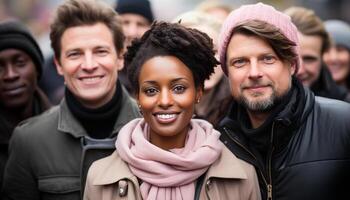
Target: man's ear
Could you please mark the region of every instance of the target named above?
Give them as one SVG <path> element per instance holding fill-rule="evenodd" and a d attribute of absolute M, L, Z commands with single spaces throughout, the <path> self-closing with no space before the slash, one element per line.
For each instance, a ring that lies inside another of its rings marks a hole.
<path fill-rule="evenodd" d="M 117 70 L 120 71 L 124 68 L 124 61 L 123 56 L 118 56 L 117 61 Z"/>
<path fill-rule="evenodd" d="M 291 75 L 295 75 L 296 73 L 297 66 L 296 62 L 294 62 L 290 64 L 290 69 Z"/>
<path fill-rule="evenodd" d="M 124 53 L 127 52 L 123 49 L 121 52 L 117 53 L 117 70 L 120 71 L 124 68 Z"/>
<path fill-rule="evenodd" d="M 59 75 L 60 74 L 62 77 L 64 75 L 61 65 L 59 61 L 56 57 L 55 55 L 54 60 L 54 62 L 56 69 Z"/>

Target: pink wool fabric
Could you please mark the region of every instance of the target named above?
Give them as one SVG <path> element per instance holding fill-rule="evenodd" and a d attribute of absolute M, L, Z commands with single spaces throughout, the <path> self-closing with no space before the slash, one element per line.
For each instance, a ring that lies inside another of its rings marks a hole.
<path fill-rule="evenodd" d="M 296 44 L 293 51 L 299 56 L 296 60 L 296 71 L 298 70 L 301 63 L 301 60 L 299 50 L 299 43 L 296 26 L 292 22 L 289 16 L 277 10 L 273 7 L 262 3 L 255 4 L 249 5 L 244 5 L 237 9 L 232 11 L 226 19 L 221 29 L 218 46 L 219 46 L 219 54 L 220 58 L 221 66 L 225 74 L 227 75 L 226 54 L 227 48 L 229 43 L 232 36 L 232 32 L 234 28 L 244 22 L 252 20 L 259 20 L 267 23 L 272 25 L 276 27 L 280 30 L 283 35 Z"/>
<path fill-rule="evenodd" d="M 116 143 L 116 148 L 121 158 L 128 163 L 131 171 L 144 182 L 140 186 L 142 198 L 146 200 L 183 200 L 194 199 L 195 187 L 195 182 L 209 167 L 220 156 L 223 146 L 219 139 L 220 133 L 214 129 L 211 124 L 203 120 L 191 119 L 191 128 L 187 136 L 185 147 L 178 149 L 174 149 L 167 151 L 160 148 L 152 144 L 148 141 L 149 135 L 148 136 L 149 128 L 143 119 L 134 119 L 123 127 L 120 131 Z"/>

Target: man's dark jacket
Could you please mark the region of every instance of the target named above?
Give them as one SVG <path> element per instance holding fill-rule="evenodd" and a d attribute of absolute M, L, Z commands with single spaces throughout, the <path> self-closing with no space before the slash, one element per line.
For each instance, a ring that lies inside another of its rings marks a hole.
<path fill-rule="evenodd" d="M 8 152 L 9 142 L 12 135 L 12 133 L 17 124 L 17 122 L 12 121 L 8 118 L 10 117 L 3 113 L 5 113 L 5 111 L 1 110 L 4 108 L 0 108 L 0 187 L 2 186 L 3 178 L 3 174 L 8 157 Z M 47 110 L 51 107 L 51 102 L 50 104 L 48 97 L 40 90 L 42 89 L 37 88 L 34 94 L 33 107 L 33 112 L 31 116 L 35 116 L 40 114 Z M 1 192 L 0 194 L 0 200 L 1 198 Z"/>
<path fill-rule="evenodd" d="M 345 102 L 321 97 L 315 97 L 312 92 L 303 88 L 298 81 L 293 81 L 293 88 L 285 103 L 272 111 L 270 116 L 260 128 L 253 129 L 247 124 L 248 119 L 245 109 L 238 105 L 233 105 L 229 114 L 221 123 L 221 141 L 238 157 L 254 165 L 257 171 L 263 199 L 286 200 L 310 200 L 350 199 L 350 149 L 350 104 Z"/>
<path fill-rule="evenodd" d="M 5 171 L 3 191 L 4 193 L 4 199 L 29 200 L 49 200 L 53 199 L 68 200 L 80 200 L 84 189 L 87 171 L 92 162 L 111 153 L 115 150 L 114 144 L 117 135 L 122 126 L 131 120 L 139 116 L 139 112 L 136 103 L 123 88 L 121 108 L 110 137 L 105 139 L 95 139 L 89 138 L 87 133 L 68 108 L 67 103 L 64 98 L 58 107 L 56 106 L 39 116 L 29 119 L 16 128 L 13 134 L 9 149 L 10 155 Z"/>

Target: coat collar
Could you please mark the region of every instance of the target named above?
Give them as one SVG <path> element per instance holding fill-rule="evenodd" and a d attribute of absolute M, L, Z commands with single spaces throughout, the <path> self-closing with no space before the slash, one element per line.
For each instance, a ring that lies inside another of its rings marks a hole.
<path fill-rule="evenodd" d="M 98 171 L 96 176 L 92 183 L 94 185 L 106 185 L 116 183 L 120 180 L 125 179 L 129 179 L 135 182 L 136 184 L 137 180 L 137 179 L 135 175 L 130 171 L 128 164 L 121 159 L 118 154 L 116 150 L 111 155 L 105 158 L 100 160 L 97 162 L 95 162 L 96 168 L 98 168 Z"/>
<path fill-rule="evenodd" d="M 247 179 L 247 175 L 239 159 L 226 148 L 226 146 L 225 146 L 222 151 L 221 155 L 218 160 L 213 163 L 209 169 L 206 176 L 209 178 L 213 177 L 220 178 L 224 178 L 243 179 Z"/>
<path fill-rule="evenodd" d="M 75 137 L 76 138 L 87 136 L 86 132 L 79 122 L 73 115 L 69 109 L 65 99 L 63 99 L 60 104 L 60 109 L 58 119 L 58 130 L 64 132 L 68 133 Z M 117 119 L 112 133 L 111 136 L 113 136 L 117 133 L 118 133 L 122 126 L 131 120 L 139 116 L 139 115 L 135 101 L 131 98 L 124 87 L 122 85 L 122 93 L 123 91 L 122 100 L 122 105 Z"/>

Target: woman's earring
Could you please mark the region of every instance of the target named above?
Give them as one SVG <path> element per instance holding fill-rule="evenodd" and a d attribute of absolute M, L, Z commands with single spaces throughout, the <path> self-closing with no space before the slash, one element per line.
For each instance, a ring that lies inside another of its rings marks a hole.
<path fill-rule="evenodd" d="M 200 98 L 198 98 L 196 102 L 199 103 L 200 103 Z"/>
<path fill-rule="evenodd" d="M 138 104 L 139 111 L 141 115 L 143 115 L 142 108 L 141 110 L 141 106 L 142 105 Z"/>

